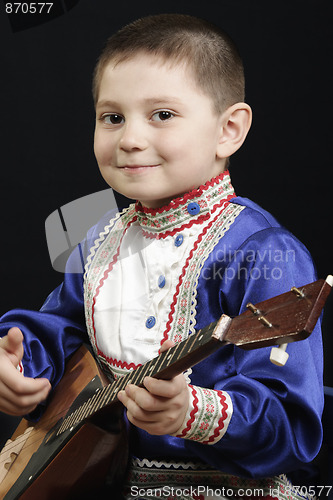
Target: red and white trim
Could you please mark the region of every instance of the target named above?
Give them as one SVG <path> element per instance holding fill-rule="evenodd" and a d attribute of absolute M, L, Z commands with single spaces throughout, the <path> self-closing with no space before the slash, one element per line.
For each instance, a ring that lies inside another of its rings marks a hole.
<path fill-rule="evenodd" d="M 195 329 L 196 302 L 197 286 L 201 270 L 206 260 L 216 245 L 233 223 L 244 207 L 225 201 L 220 204 L 220 206 L 213 218 L 206 222 L 203 227 L 193 245 L 180 274 L 174 295 L 169 310 L 168 319 L 163 336 L 162 343 L 166 340 L 170 339 L 177 343 L 186 339 L 188 335 L 194 333 Z"/>
<path fill-rule="evenodd" d="M 222 438 L 226 431 L 230 422 L 233 410 L 232 402 L 228 393 L 224 391 L 215 390 L 203 388 L 197 386 L 189 385 L 190 401 L 186 416 L 181 428 L 174 434 L 177 437 L 188 439 L 206 444 L 215 444 Z"/>
<path fill-rule="evenodd" d="M 234 190 L 231 184 L 230 179 L 229 172 L 225 171 L 220 175 L 199 188 L 195 189 L 181 197 L 172 200 L 167 206 L 156 209 L 151 209 L 143 206 L 137 201 L 135 208 L 139 223 L 143 230 L 144 236 L 148 238 L 165 238 L 176 234 L 195 225 L 200 225 L 209 219 L 216 209 L 221 208 L 221 202 L 230 201 L 235 195 Z M 195 214 L 188 211 L 189 202 L 196 202 L 200 208 L 199 212 Z"/>

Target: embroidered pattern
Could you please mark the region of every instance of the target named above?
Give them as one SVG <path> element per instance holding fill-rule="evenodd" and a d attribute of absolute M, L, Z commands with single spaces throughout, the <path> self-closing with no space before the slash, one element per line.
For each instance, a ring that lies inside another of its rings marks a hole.
<path fill-rule="evenodd" d="M 178 430 L 176 437 L 180 437 L 200 442 L 204 444 L 214 444 L 222 438 L 228 426 L 232 413 L 232 403 L 230 397 L 227 392 L 208 389 L 190 385 L 191 397 L 191 404 L 188 411 L 189 417 L 185 421 L 181 429 Z"/>
<path fill-rule="evenodd" d="M 92 261 L 94 258 L 97 250 L 100 244 L 104 241 L 105 237 L 109 234 L 110 231 L 113 226 L 129 208 L 127 208 L 121 212 L 118 212 L 115 216 L 115 217 L 110 220 L 109 224 L 105 227 L 103 232 L 101 232 L 99 236 L 95 241 L 93 246 L 91 247 L 90 252 L 87 258 L 87 262 L 85 266 L 84 283 L 86 283 L 87 278 L 88 274 Z"/>
<path fill-rule="evenodd" d="M 135 221 L 134 212 L 134 206 L 132 205 L 122 212 L 121 216 L 118 214 L 110 223 L 100 235 L 93 246 L 87 261 L 84 283 L 84 294 L 86 323 L 87 329 L 95 354 L 103 364 L 105 361 L 105 357 L 98 347 L 94 322 L 94 307 L 100 288 L 103 284 L 105 278 L 112 268 L 117 259 L 121 242 L 127 227 Z"/>
<path fill-rule="evenodd" d="M 194 190 L 182 197 L 172 201 L 168 206 L 161 209 L 148 209 L 136 203 L 136 211 L 139 223 L 144 230 L 145 236 L 150 237 L 164 238 L 170 235 L 172 236 L 178 232 L 190 227 L 194 224 L 200 224 L 209 218 L 212 211 L 214 211 L 215 207 L 220 205 L 222 200 L 228 201 L 235 196 L 230 180 L 229 172 L 225 171 L 219 176 L 213 179 L 198 189 Z M 194 216 L 188 209 L 188 201 L 196 201 L 201 210 Z"/>
<path fill-rule="evenodd" d="M 196 300 L 196 293 L 198 281 L 202 267 L 215 246 L 232 224 L 236 218 L 245 207 L 225 201 L 217 212 L 213 220 L 206 225 L 195 243 L 187 259 L 178 282 L 171 306 L 168 320 L 163 338 L 162 343 L 169 338 L 178 343 L 185 339 L 194 332 L 195 324 Z"/>
<path fill-rule="evenodd" d="M 271 478 L 255 479 L 246 479 L 230 475 L 209 467 L 207 464 L 190 462 L 170 462 L 142 459 L 132 459 L 131 465 L 124 492 L 126 499 L 160 499 L 167 490 L 171 494 L 163 496 L 171 500 L 204 500 L 214 494 L 214 498 L 225 498 L 242 499 L 246 491 L 246 498 L 250 500 L 264 499 L 269 500 L 309 500 L 315 498 L 310 496 L 303 496 L 300 489 L 292 485 L 285 475 L 276 476 Z M 140 492 L 139 496 L 133 495 L 134 492 Z"/>

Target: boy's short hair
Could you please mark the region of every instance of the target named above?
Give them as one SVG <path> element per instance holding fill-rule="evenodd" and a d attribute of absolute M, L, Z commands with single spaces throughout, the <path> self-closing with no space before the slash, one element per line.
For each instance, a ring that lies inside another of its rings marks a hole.
<path fill-rule="evenodd" d="M 112 61 L 116 64 L 129 59 L 141 52 L 155 55 L 165 59 L 166 61 L 185 62 L 192 71 L 197 84 L 206 94 L 212 98 L 216 111 L 220 113 L 233 104 L 244 101 L 245 85 L 243 63 L 235 45 L 228 35 L 214 25 L 204 20 L 187 15 L 177 14 L 161 14 L 141 18 L 125 26 L 109 38 L 95 68 L 93 80 L 93 94 L 95 105 L 97 101 L 101 79 L 106 66 Z"/>

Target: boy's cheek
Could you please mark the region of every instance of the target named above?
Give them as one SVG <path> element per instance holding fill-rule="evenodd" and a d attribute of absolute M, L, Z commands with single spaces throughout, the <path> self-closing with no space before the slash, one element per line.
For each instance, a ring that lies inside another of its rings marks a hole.
<path fill-rule="evenodd" d="M 109 141 L 105 138 L 101 132 L 97 132 L 95 133 L 94 146 L 94 151 L 95 155 L 98 160 L 103 161 L 113 148 Z"/>

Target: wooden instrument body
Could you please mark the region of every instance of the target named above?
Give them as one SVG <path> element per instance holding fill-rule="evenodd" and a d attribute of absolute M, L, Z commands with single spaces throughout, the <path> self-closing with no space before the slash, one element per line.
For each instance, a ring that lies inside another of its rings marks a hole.
<path fill-rule="evenodd" d="M 26 469 L 32 455 L 44 446 L 43 441 L 46 440 L 54 425 L 66 415 L 79 395 L 87 397 L 86 388 L 94 380 L 94 387 L 109 385 L 107 379 L 99 369 L 91 354 L 85 347 L 81 347 L 70 360 L 67 366 L 66 373 L 60 382 L 41 420 L 34 424 L 23 418 L 12 437 L 13 442 L 9 444 L 15 452 L 15 439 L 19 440 L 27 428 L 33 427 L 22 449 L 9 469 L 0 485 L 0 498 L 12 499 L 19 498 L 23 500 L 51 500 L 83 498 L 93 498 L 96 493 L 96 488 L 102 485 L 111 467 L 115 473 L 122 473 L 126 467 L 126 443 L 120 414 L 114 411 L 113 428 L 111 432 L 88 420 L 84 421 L 82 426 L 75 433 L 68 442 L 63 445 L 59 442 L 61 448 L 50 462 L 32 483 L 27 482 L 28 489 L 18 496 L 12 489 L 18 478 Z M 125 459 L 120 459 L 121 454 Z M 6 464 L 1 463 L 1 468 Z"/>

